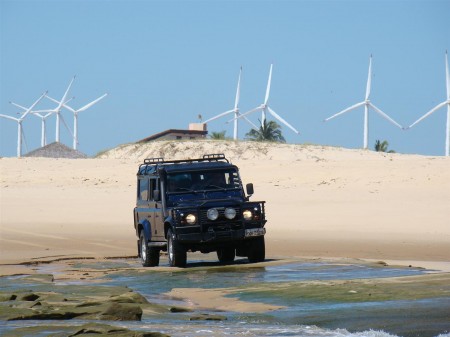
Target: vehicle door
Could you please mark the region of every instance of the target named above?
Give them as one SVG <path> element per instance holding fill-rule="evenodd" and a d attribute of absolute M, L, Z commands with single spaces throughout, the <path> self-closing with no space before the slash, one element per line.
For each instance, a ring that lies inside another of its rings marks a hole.
<path fill-rule="evenodd" d="M 152 235 L 155 241 L 165 241 L 164 230 L 164 220 L 162 203 L 161 198 L 161 193 L 155 193 L 155 191 L 160 191 L 160 178 L 152 178 L 150 180 L 151 202 L 151 206 L 153 210 L 154 215 L 153 222 L 154 226 L 152 226 Z M 159 194 L 159 198 L 154 197 Z M 160 199 L 156 201 L 155 199 Z"/>
<path fill-rule="evenodd" d="M 138 187 L 137 204 L 136 211 L 137 223 L 143 224 L 147 232 L 145 232 L 149 239 L 151 238 L 151 233 L 148 233 L 147 230 L 153 226 L 154 218 L 154 212 L 150 198 L 150 181 L 149 177 L 145 176 L 138 179 Z"/>

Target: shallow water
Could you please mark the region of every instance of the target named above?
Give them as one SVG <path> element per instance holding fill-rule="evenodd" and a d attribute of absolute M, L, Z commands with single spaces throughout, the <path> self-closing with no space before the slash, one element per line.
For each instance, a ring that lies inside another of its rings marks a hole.
<path fill-rule="evenodd" d="M 139 268 L 136 261 L 109 261 L 100 265 L 93 263 L 80 263 L 73 268 L 103 269 L 113 267 L 125 268 L 125 270 L 110 274 L 102 278 L 100 284 L 126 286 L 144 295 L 150 302 L 178 306 L 186 306 L 186 302 L 163 295 L 175 288 L 230 288 L 239 289 L 229 296 L 238 298 L 243 301 L 282 305 L 283 309 L 262 313 L 213 312 L 206 310 L 196 310 L 194 314 L 219 314 L 226 317 L 225 321 L 214 322 L 196 321 L 188 321 L 193 313 L 181 313 L 162 315 L 157 318 L 144 316 L 142 322 L 133 322 L 107 323 L 138 330 L 157 331 L 174 336 L 326 336 L 334 337 L 349 336 L 385 337 L 390 336 L 441 336 L 450 337 L 450 294 L 448 286 L 443 288 L 440 296 L 430 292 L 430 297 L 421 295 L 419 299 L 409 295 L 383 297 L 384 290 L 377 290 L 381 299 L 355 297 L 357 292 L 344 287 L 345 294 L 334 295 L 330 287 L 312 291 L 302 292 L 302 285 L 310 286 L 321 282 L 351 283 L 359 286 L 358 280 L 367 279 L 381 281 L 389 277 L 424 275 L 429 271 L 416 268 L 389 267 L 377 264 L 341 263 L 318 261 L 304 261 L 293 263 L 274 265 L 251 265 L 241 261 L 229 266 L 221 266 L 215 263 L 193 261 L 186 269 L 165 270 L 150 268 Z M 10 331 L 19 326 L 23 326 L 24 322 L 3 322 L 0 326 L 0 333 Z M 20 286 L 20 279 L 16 278 L 13 282 L 2 283 L 2 289 Z M 27 325 L 41 325 L 42 321 L 28 321 Z M 61 322 L 53 322 L 56 331 Z M 80 287 L 84 282 L 76 282 Z M 27 288 L 35 286 L 27 283 Z M 258 284 L 258 291 L 253 287 Z M 162 259 L 162 266 L 166 262 Z"/>

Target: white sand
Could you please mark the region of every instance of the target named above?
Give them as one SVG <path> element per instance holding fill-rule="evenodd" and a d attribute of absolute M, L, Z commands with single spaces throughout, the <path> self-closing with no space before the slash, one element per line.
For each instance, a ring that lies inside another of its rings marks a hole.
<path fill-rule="evenodd" d="M 134 206 L 137 165 L 146 157 L 163 156 L 167 159 L 200 157 L 205 153 L 223 153 L 239 166 L 244 183 L 253 182 L 256 190 L 252 200 L 267 200 L 267 257 L 347 257 L 380 260 L 403 260 L 407 265 L 413 261 L 420 265 L 426 265 L 426 261 L 445 263 L 450 261 L 450 158 L 378 153 L 368 151 L 316 146 L 263 144 L 259 143 L 203 141 L 199 142 L 156 142 L 143 145 L 128 145 L 104 154 L 101 159 L 0 158 L 0 264 L 78 256 L 91 257 L 129 256 L 137 254 L 132 212 Z"/>

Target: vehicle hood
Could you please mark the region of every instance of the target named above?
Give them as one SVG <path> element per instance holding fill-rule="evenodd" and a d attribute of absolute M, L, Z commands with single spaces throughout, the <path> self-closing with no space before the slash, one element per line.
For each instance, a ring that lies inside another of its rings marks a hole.
<path fill-rule="evenodd" d="M 226 193 L 218 191 L 219 192 L 192 193 L 169 195 L 167 199 L 167 206 L 172 207 L 199 207 L 206 206 L 204 207 L 224 206 L 234 204 L 240 204 L 244 202 L 244 198 L 241 193 Z"/>

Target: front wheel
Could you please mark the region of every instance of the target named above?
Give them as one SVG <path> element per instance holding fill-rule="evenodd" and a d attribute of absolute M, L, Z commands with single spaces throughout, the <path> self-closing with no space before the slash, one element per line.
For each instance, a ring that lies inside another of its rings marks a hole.
<path fill-rule="evenodd" d="M 140 236 L 139 242 L 140 246 L 140 254 L 141 262 L 144 267 L 149 267 L 158 266 L 159 264 L 160 257 L 160 253 L 159 249 L 155 249 L 154 247 L 149 247 L 148 245 L 148 241 L 145 235 L 143 230 L 142 229 Z"/>
<path fill-rule="evenodd" d="M 187 254 L 186 250 L 176 239 L 171 229 L 169 229 L 167 235 L 168 246 L 167 250 L 168 250 L 169 265 L 172 267 L 184 267 L 186 266 L 187 258 Z"/>
<path fill-rule="evenodd" d="M 253 239 L 249 242 L 247 256 L 250 263 L 264 262 L 265 258 L 265 243 L 264 236 L 260 236 Z"/>
<path fill-rule="evenodd" d="M 221 248 L 217 250 L 217 254 L 218 258 L 221 263 L 229 263 L 233 262 L 235 258 L 236 252 L 235 248 Z"/>

